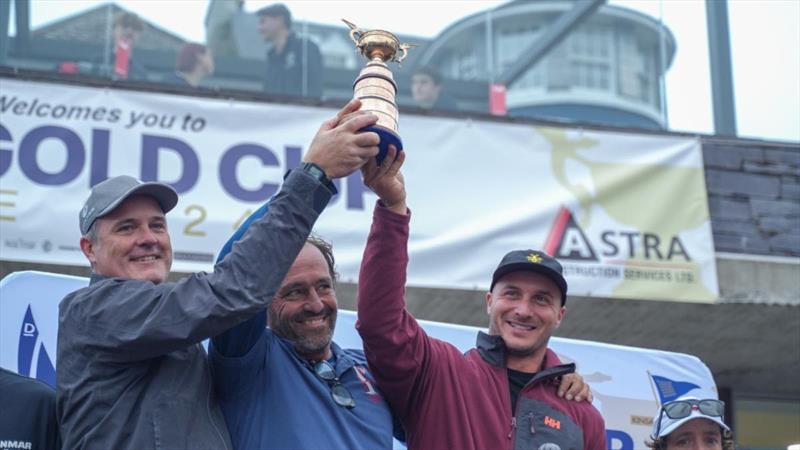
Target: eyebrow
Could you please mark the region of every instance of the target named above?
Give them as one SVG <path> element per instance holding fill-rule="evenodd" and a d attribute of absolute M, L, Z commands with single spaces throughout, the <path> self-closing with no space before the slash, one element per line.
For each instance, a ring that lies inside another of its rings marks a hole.
<path fill-rule="evenodd" d="M 115 219 L 113 223 L 119 223 L 127 221 L 137 221 L 140 219 L 137 217 L 124 216 L 120 218 Z M 166 220 L 166 215 L 162 214 L 154 214 L 146 218 L 147 221 L 160 220 Z"/>
<path fill-rule="evenodd" d="M 305 287 L 305 283 L 299 282 L 294 282 L 287 284 L 279 288 L 279 293 L 283 293 L 285 292 L 293 289 Z"/>
<path fill-rule="evenodd" d="M 534 294 L 543 295 L 555 298 L 556 294 L 549 290 L 545 289 L 539 289 L 534 292 Z M 500 291 L 511 289 L 522 292 L 522 288 L 514 284 L 509 284 L 502 285 Z"/>
<path fill-rule="evenodd" d="M 676 441 L 682 438 L 691 437 L 692 433 L 685 431 L 681 433 L 677 433 L 669 436 L 670 440 L 670 441 L 675 440 Z"/>
<path fill-rule="evenodd" d="M 136 223 L 136 219 L 132 218 L 122 218 L 111 223 L 113 229 L 114 228 L 115 228 L 122 225 Z"/>

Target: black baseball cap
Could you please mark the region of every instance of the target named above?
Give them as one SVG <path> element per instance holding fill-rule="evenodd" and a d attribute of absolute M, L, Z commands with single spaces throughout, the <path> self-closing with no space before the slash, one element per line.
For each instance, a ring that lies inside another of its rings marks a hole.
<path fill-rule="evenodd" d="M 560 263 L 556 259 L 541 251 L 527 249 L 511 251 L 504 256 L 494 272 L 490 288 L 490 292 L 498 280 L 510 272 L 519 271 L 530 271 L 539 273 L 551 279 L 561 289 L 561 304 L 564 305 L 566 301 L 567 291 L 568 286 L 563 274 L 563 269 Z"/>
<path fill-rule="evenodd" d="M 146 195 L 154 198 L 159 204 L 164 213 L 169 212 L 178 203 L 178 195 L 172 187 L 166 184 L 158 182 L 142 182 L 130 176 L 123 175 L 108 179 L 94 186 L 79 214 L 79 226 L 82 235 L 86 235 L 94 222 L 99 218 L 109 214 L 125 200 L 133 195 Z"/>
<path fill-rule="evenodd" d="M 273 5 L 266 6 L 256 11 L 256 15 L 259 17 L 263 16 L 278 17 L 282 17 L 287 27 L 291 27 L 292 22 L 291 13 L 287 6 L 282 3 L 272 4 Z"/>

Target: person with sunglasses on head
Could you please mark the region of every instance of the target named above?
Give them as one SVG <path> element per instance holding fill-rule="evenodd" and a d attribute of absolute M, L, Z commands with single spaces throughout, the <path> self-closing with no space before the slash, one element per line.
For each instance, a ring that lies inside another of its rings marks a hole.
<path fill-rule="evenodd" d="M 317 237 L 311 236 L 277 291 L 266 316 L 260 315 L 212 339 L 210 358 L 213 377 L 235 449 L 389 449 L 393 446 L 392 435 L 403 441 L 403 431 L 393 417 L 380 387 L 369 369 L 363 351 L 358 349 L 342 349 L 332 339 L 338 309 L 335 288 L 337 278 L 331 246 Z M 404 159 L 392 149 L 385 159 L 386 164 L 378 166 L 373 157 L 368 163 L 372 169 L 364 172 L 368 179 L 394 179 Z M 261 209 L 243 224 L 222 250 L 221 257 L 247 228 L 250 222 L 265 212 Z M 587 394 L 582 378 L 565 380 L 572 395 Z"/>
<path fill-rule="evenodd" d="M 688 396 L 666 403 L 660 408 L 658 416 L 654 418 L 652 438 L 645 444 L 651 449 L 656 450 L 734 450 L 734 444 L 730 428 L 723 422 L 725 403 L 716 399 L 699 399 L 695 397 Z"/>
<path fill-rule="evenodd" d="M 603 419 L 589 401 L 588 386 L 584 392 L 571 392 L 565 384 L 575 373 L 575 364 L 563 364 L 547 344 L 552 333 L 564 317 L 567 286 L 559 262 L 542 252 L 529 250 L 508 252 L 494 273 L 486 300 L 490 333 L 478 333 L 477 347 L 464 353 L 449 343 L 428 336 L 406 308 L 405 291 L 411 211 L 407 208 L 404 178 L 398 169 L 406 154 L 401 151 L 387 175 L 371 161 L 362 168 L 365 184 L 379 196 L 361 265 L 358 288 L 358 330 L 363 340 L 367 360 L 378 384 L 406 433 L 408 449 L 563 449 L 604 450 L 607 444 Z M 390 146 L 387 160 L 394 159 L 394 149 Z"/>

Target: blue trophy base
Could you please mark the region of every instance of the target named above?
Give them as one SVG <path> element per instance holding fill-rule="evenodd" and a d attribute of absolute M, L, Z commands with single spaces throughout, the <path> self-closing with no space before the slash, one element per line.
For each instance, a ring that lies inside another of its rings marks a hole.
<path fill-rule="evenodd" d="M 394 145 L 398 152 L 403 150 L 402 142 L 399 136 L 394 132 L 384 127 L 377 125 L 373 125 L 362 129 L 361 131 L 368 131 L 377 133 L 380 137 L 379 152 L 376 158 L 378 164 L 381 164 L 387 153 L 389 145 Z"/>

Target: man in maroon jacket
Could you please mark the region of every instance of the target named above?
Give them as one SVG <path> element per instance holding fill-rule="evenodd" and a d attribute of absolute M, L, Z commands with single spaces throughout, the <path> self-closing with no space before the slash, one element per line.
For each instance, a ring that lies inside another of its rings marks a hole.
<path fill-rule="evenodd" d="M 395 158 L 392 149 L 385 160 L 394 162 L 381 168 L 371 163 L 363 169 L 365 182 L 379 197 L 361 268 L 358 286 L 358 330 L 362 338 L 367 359 L 376 380 L 395 414 L 406 430 L 409 449 L 516 449 L 605 450 L 607 446 L 603 418 L 588 401 L 570 401 L 560 396 L 558 379 L 576 370 L 574 364 L 562 364 L 555 353 L 547 347 L 549 339 L 564 317 L 567 286 L 559 262 L 542 252 L 529 250 L 508 252 L 495 270 L 486 300 L 490 334 L 479 333 L 476 347 L 464 354 L 448 343 L 429 337 L 405 308 L 404 291 L 408 258 L 407 249 L 410 215 L 405 203 L 406 197 L 403 178 L 399 171 L 404 158 L 404 151 Z"/>

